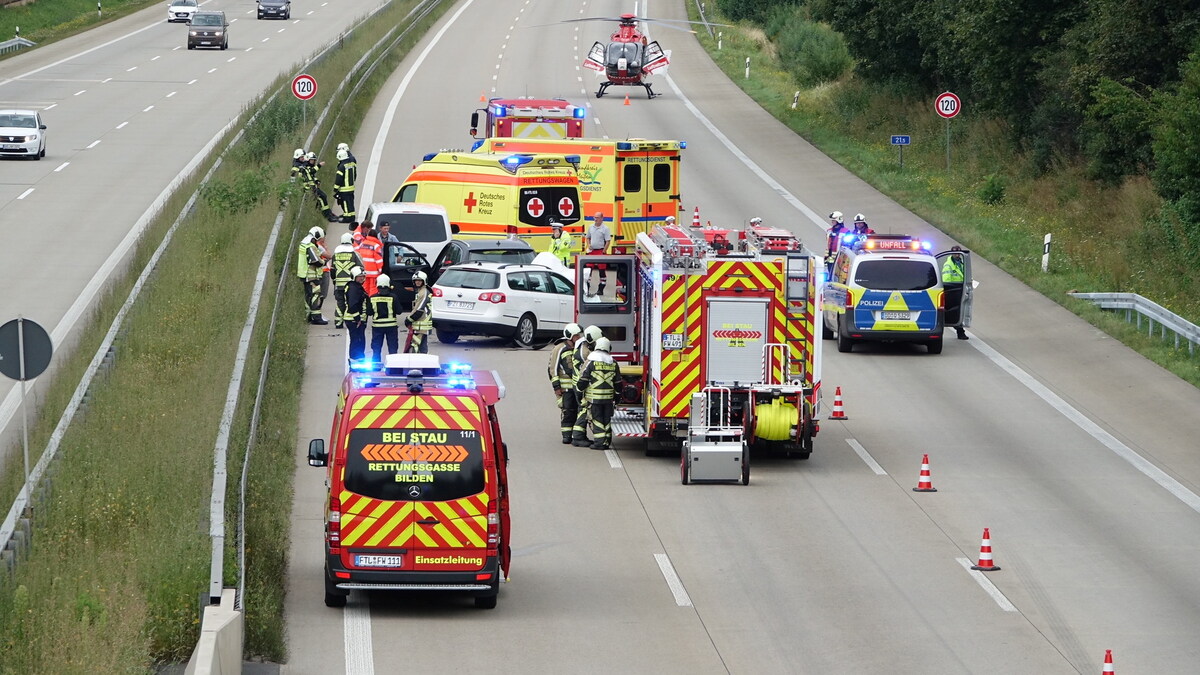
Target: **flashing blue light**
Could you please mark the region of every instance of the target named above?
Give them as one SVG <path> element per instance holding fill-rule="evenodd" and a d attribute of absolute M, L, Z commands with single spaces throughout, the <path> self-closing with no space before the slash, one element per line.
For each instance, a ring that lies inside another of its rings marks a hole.
<path fill-rule="evenodd" d="M 484 143 L 486 139 L 478 139 L 472 144 L 471 148 L 471 152 L 474 152 L 480 148 Z"/>
<path fill-rule="evenodd" d="M 921 241 L 921 248 L 927 251 L 931 250 L 932 247 L 931 242 L 927 241 Z"/>
<path fill-rule="evenodd" d="M 432 152 L 427 154 L 423 156 L 423 161 L 431 161 L 438 153 L 436 152 Z"/>
<path fill-rule="evenodd" d="M 586 109 L 582 107 L 576 107 L 573 112 L 574 118 L 579 119 L 584 119 L 586 116 Z"/>
<path fill-rule="evenodd" d="M 842 235 L 842 241 L 847 244 L 852 243 L 858 238 L 858 235 L 851 233 Z"/>
<path fill-rule="evenodd" d="M 471 389 L 475 388 L 475 383 L 473 379 L 469 378 L 451 378 L 447 380 L 447 385 L 452 388 L 458 388 Z"/>
<path fill-rule="evenodd" d="M 362 360 L 350 360 L 350 372 L 371 372 L 378 369 L 378 365 L 369 359 Z"/>
<path fill-rule="evenodd" d="M 578 155 L 565 155 L 564 158 L 567 163 L 574 164 L 579 164 L 581 161 L 581 157 Z"/>
<path fill-rule="evenodd" d="M 686 149 L 687 145 L 687 142 L 685 141 L 680 141 L 680 149 Z"/>
<path fill-rule="evenodd" d="M 511 155 L 500 161 L 508 168 L 511 169 L 515 169 L 520 166 L 529 162 L 532 161 L 532 156 L 528 155 Z"/>
<path fill-rule="evenodd" d="M 493 111 L 494 115 L 498 117 L 503 117 L 507 116 L 508 112 L 506 106 L 498 105 L 493 107 Z"/>
<path fill-rule="evenodd" d="M 634 149 L 634 144 L 629 142 L 619 142 L 616 144 L 618 150 L 626 150 L 626 151 Z"/>
<path fill-rule="evenodd" d="M 456 362 L 453 362 L 446 364 L 445 369 L 448 373 L 457 374 L 461 374 L 468 373 L 471 368 L 470 364 Z"/>

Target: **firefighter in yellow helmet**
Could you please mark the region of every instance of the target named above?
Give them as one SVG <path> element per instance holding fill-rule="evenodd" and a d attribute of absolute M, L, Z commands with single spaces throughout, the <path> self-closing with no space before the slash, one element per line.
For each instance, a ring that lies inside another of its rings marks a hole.
<path fill-rule="evenodd" d="M 618 367 L 610 355 L 611 345 L 609 338 L 601 337 L 596 340 L 595 345 L 579 377 L 578 387 L 585 391 L 589 404 L 588 414 L 590 419 L 593 441 L 590 448 L 604 450 L 610 448 L 612 435 L 611 428 Z"/>
<path fill-rule="evenodd" d="M 427 353 L 429 333 L 433 330 L 433 325 L 431 303 L 431 294 L 426 284 L 428 275 L 423 271 L 417 271 L 414 275 L 412 280 L 415 288 L 415 294 L 411 311 L 405 319 L 405 325 L 410 329 L 410 338 L 406 351 L 410 353 Z"/>

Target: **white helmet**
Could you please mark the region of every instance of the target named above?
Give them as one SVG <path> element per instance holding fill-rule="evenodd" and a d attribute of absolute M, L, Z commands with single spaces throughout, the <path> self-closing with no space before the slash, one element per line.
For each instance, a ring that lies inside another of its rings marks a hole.
<path fill-rule="evenodd" d="M 354 278 L 365 275 L 363 268 L 359 266 L 356 266 L 351 269 L 351 276 Z"/>
<path fill-rule="evenodd" d="M 423 271 L 418 270 L 413 276 L 413 280 L 420 280 L 424 282 L 427 281 L 427 274 Z"/>
<path fill-rule="evenodd" d="M 304 156 L 305 152 L 302 148 L 297 148 L 294 152 L 293 159 L 299 159 Z"/>
<path fill-rule="evenodd" d="M 762 224 L 763 220 L 759 217 L 752 217 L 749 222 L 751 226 L 757 226 Z"/>
<path fill-rule="evenodd" d="M 829 219 L 835 222 L 840 223 L 844 222 L 844 218 L 843 214 L 839 211 L 834 211 L 829 214 Z"/>
<path fill-rule="evenodd" d="M 564 327 L 563 334 L 563 338 L 569 339 L 581 333 L 583 329 L 576 323 L 569 323 Z"/>
<path fill-rule="evenodd" d="M 595 344 L 599 338 L 603 337 L 603 331 L 598 327 L 590 324 L 584 331 L 584 339 L 590 344 Z"/>
<path fill-rule="evenodd" d="M 309 234 L 315 239 L 323 239 L 325 236 L 324 230 L 320 226 L 315 226 L 309 230 Z"/>
<path fill-rule="evenodd" d="M 389 276 L 385 274 L 379 274 L 376 282 L 378 287 L 385 288 L 389 288 L 391 285 L 391 281 Z"/>
<path fill-rule="evenodd" d="M 666 223 L 671 224 L 676 222 L 676 220 L 674 216 L 668 216 L 664 219 Z"/>
<path fill-rule="evenodd" d="M 610 352 L 611 348 L 611 342 L 608 338 L 604 337 L 599 337 L 595 342 L 594 351 Z"/>
<path fill-rule="evenodd" d="M 854 218 L 854 223 L 866 223 L 865 215 L 861 213 L 857 213 Z"/>
<path fill-rule="evenodd" d="M 346 160 L 348 158 L 349 154 L 347 150 L 343 150 L 339 149 L 336 154 L 336 158 L 340 161 Z"/>
<path fill-rule="evenodd" d="M 316 159 L 316 153 L 311 151 L 306 154 L 305 158 L 309 160 L 312 160 Z"/>
<path fill-rule="evenodd" d="M 352 244 L 353 240 L 353 237 L 351 233 L 347 232 L 342 235 L 341 240 L 341 244 Z"/>
<path fill-rule="evenodd" d="M 337 150 L 340 151 L 349 151 L 349 146 L 347 143 L 343 142 L 337 145 Z"/>

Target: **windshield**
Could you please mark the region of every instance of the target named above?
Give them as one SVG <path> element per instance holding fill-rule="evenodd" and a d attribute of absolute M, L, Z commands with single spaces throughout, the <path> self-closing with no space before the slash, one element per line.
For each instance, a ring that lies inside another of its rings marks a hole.
<path fill-rule="evenodd" d="M 0 127 L 31 128 L 29 129 L 37 128 L 36 117 L 31 115 L 23 115 L 17 114 L 15 115 L 0 115 Z"/>
<path fill-rule="evenodd" d="M 390 233 L 403 243 L 414 242 L 441 242 L 446 240 L 448 236 L 444 218 L 437 214 L 403 213 L 377 214 L 376 219 L 377 227 L 383 224 L 391 225 Z"/>
<path fill-rule="evenodd" d="M 476 430 L 411 428 L 405 429 L 373 429 L 354 429 L 350 435 L 344 478 L 345 489 L 361 496 L 388 501 L 446 501 L 478 494 L 484 491 L 483 447 L 480 435 Z"/>
<path fill-rule="evenodd" d="M 640 44 L 634 43 L 629 43 L 613 42 L 608 45 L 606 56 L 606 63 L 610 65 L 615 65 L 618 59 L 622 57 L 626 59 L 629 66 L 639 66 L 642 48 Z"/>
<path fill-rule="evenodd" d="M 491 271 L 475 269 L 460 269 L 450 268 L 441 275 L 437 282 L 436 286 L 470 289 L 489 290 L 499 288 L 499 274 Z"/>
<path fill-rule="evenodd" d="M 502 263 L 508 263 L 525 264 L 533 261 L 535 254 L 532 250 L 511 248 L 496 248 L 492 249 L 471 249 L 469 253 L 469 259 L 473 260 Z"/>
<path fill-rule="evenodd" d="M 174 8 L 189 7 L 193 7 L 197 6 L 196 0 L 173 0 L 170 5 L 170 6 Z"/>
<path fill-rule="evenodd" d="M 924 290 L 936 286 L 938 281 L 935 265 L 930 261 L 919 260 L 880 259 L 882 260 L 863 260 L 858 266 L 855 272 L 854 282 L 866 289 L 907 291 Z"/>
<path fill-rule="evenodd" d="M 219 26 L 223 25 L 222 17 L 220 15 L 212 14 L 202 14 L 198 13 L 193 17 L 192 24 L 194 26 Z"/>

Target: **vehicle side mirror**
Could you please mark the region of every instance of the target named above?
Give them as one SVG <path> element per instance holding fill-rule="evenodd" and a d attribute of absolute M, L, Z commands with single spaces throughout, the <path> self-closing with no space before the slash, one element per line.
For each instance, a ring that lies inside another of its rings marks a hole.
<path fill-rule="evenodd" d="M 470 126 L 474 129 L 478 128 L 479 115 L 479 111 L 472 112 Z"/>
<path fill-rule="evenodd" d="M 48 127 L 44 124 L 39 125 L 39 127 L 40 130 L 46 130 L 47 128 Z"/>
<path fill-rule="evenodd" d="M 315 467 L 323 467 L 327 465 L 327 454 L 325 448 L 324 439 L 317 438 L 310 440 L 308 458 L 309 465 Z"/>
<path fill-rule="evenodd" d="M 460 226 L 457 224 L 452 223 L 451 226 L 451 230 L 452 234 L 459 234 L 460 230 Z"/>

